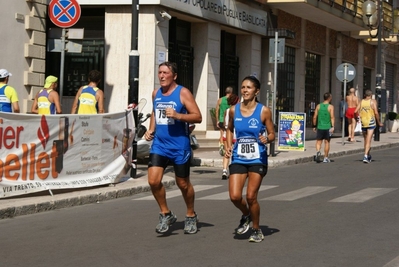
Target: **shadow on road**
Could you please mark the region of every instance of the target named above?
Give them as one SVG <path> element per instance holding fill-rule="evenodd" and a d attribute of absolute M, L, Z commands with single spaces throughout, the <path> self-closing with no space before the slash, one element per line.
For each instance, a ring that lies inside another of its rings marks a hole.
<path fill-rule="evenodd" d="M 261 229 L 265 237 L 280 232 L 280 230 L 279 229 L 271 228 L 267 227 L 269 226 L 260 226 Z M 242 235 L 237 235 L 239 234 L 234 233 L 234 239 L 241 240 L 248 240 L 251 234 L 251 233 L 250 229 L 248 232 Z"/>

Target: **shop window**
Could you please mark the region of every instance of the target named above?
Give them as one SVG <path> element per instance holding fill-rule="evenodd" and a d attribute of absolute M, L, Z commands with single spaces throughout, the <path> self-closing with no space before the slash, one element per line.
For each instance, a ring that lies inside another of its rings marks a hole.
<path fill-rule="evenodd" d="M 194 54 L 194 50 L 191 44 L 191 23 L 173 17 L 169 23 L 169 47 L 168 60 L 177 64 L 178 74 L 176 82 L 182 85 L 187 88 L 193 93 L 193 78 Z"/>
<path fill-rule="evenodd" d="M 320 85 L 321 63 L 321 57 L 322 56 L 307 52 L 305 54 L 306 63 L 305 86 L 305 111 L 307 116 L 306 121 L 306 126 L 311 128 L 312 124 L 312 119 L 316 105 L 320 102 Z"/>
<path fill-rule="evenodd" d="M 236 55 L 236 35 L 223 31 L 221 33 L 221 48 L 220 59 L 221 63 L 220 64 L 220 84 L 219 97 L 223 97 L 225 94 L 225 89 L 229 86 L 233 87 L 233 92 L 238 95 L 238 81 L 239 59 Z"/>
<path fill-rule="evenodd" d="M 368 89 L 372 90 L 373 89 L 371 83 L 371 79 L 372 73 L 371 69 L 364 68 L 363 71 L 363 92 Z M 362 95 L 358 97 L 360 97 L 360 98 L 364 98 L 363 97 Z"/>
<path fill-rule="evenodd" d="M 387 95 L 387 102 L 388 112 L 393 110 L 394 102 L 394 94 L 395 90 L 394 86 L 395 82 L 394 81 L 395 65 L 390 63 L 386 63 L 385 83 L 386 87 Z"/>

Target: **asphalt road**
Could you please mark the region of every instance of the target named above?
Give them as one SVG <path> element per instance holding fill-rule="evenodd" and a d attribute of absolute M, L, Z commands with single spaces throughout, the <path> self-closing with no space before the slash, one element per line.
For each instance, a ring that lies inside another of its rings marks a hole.
<path fill-rule="evenodd" d="M 399 209 L 398 148 L 373 152 L 372 164 L 361 163 L 362 155 L 357 155 L 337 158 L 333 163 L 312 163 L 269 169 L 258 198 L 261 206 L 261 227 L 265 235 L 265 241 L 257 244 L 247 242 L 249 235 L 237 236 L 233 234 L 240 218 L 240 213 L 228 199 L 227 187 L 228 181 L 221 180 L 221 169 L 198 167 L 192 168 L 192 181 L 196 188 L 196 210 L 199 216 L 199 232 L 194 235 L 183 235 L 183 225 L 185 206 L 176 186 L 167 191 L 169 207 L 178 215 L 178 220 L 164 236 L 154 232 L 158 219 L 158 206 L 149 192 L 101 203 L 0 220 L 0 266 L 76 266 L 122 266 L 265 266 L 272 267 L 303 266 L 388 267 L 399 266 Z"/>

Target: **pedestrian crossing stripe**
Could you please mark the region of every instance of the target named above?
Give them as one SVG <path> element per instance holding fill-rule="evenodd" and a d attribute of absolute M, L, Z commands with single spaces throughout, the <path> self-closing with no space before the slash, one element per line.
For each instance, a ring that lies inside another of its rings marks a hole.
<path fill-rule="evenodd" d="M 226 200 L 230 199 L 228 190 L 224 192 L 207 196 L 199 198 L 197 199 L 200 200 Z M 259 192 L 269 189 L 271 189 L 279 186 L 271 185 L 262 185 L 259 190 Z M 244 187 L 243 192 L 244 196 L 247 189 L 248 188 Z"/>
<path fill-rule="evenodd" d="M 258 201 L 294 201 L 331 190 L 337 188 L 336 186 L 309 186 L 277 195 L 259 199 Z M 389 193 L 398 189 L 399 188 L 366 188 L 350 194 L 348 194 L 331 200 L 328 202 L 347 203 L 362 203 L 372 199 Z M 223 189 L 224 191 L 220 193 L 211 194 L 203 197 L 196 198 L 196 200 L 230 200 L 228 189 Z M 196 193 L 221 187 L 223 185 L 195 185 L 194 190 Z M 181 197 L 181 193 L 180 189 L 166 191 L 166 198 L 169 199 L 177 197 Z M 278 187 L 278 185 L 262 185 L 259 190 L 260 192 Z M 142 197 L 135 198 L 132 200 L 154 200 L 153 194 Z M 246 192 L 246 186 L 243 190 L 243 196 Z"/>
<path fill-rule="evenodd" d="M 194 187 L 194 191 L 197 192 L 198 192 L 215 188 L 223 186 L 221 185 L 195 185 Z M 181 196 L 181 192 L 180 189 L 176 189 L 176 190 L 167 191 L 166 196 L 167 200 L 168 199 L 176 197 Z M 151 194 L 150 196 L 142 197 L 143 198 L 133 199 L 136 200 L 154 200 L 154 198 Z"/>
<path fill-rule="evenodd" d="M 342 202 L 361 203 L 367 201 L 371 199 L 391 192 L 397 189 L 398 188 L 367 188 L 345 196 L 343 196 L 329 201 L 332 202 Z"/>
<path fill-rule="evenodd" d="M 326 187 L 320 186 L 310 186 L 300 189 L 289 192 L 266 198 L 260 199 L 263 200 L 270 200 L 287 201 L 291 201 L 317 194 L 323 192 L 336 188 L 337 187 L 330 186 Z"/>

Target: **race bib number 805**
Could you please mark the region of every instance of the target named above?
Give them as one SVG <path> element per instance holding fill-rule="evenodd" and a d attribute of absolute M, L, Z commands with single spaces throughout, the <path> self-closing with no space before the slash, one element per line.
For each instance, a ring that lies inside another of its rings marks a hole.
<path fill-rule="evenodd" d="M 244 159 L 252 159 L 259 158 L 260 156 L 259 150 L 259 146 L 257 141 L 256 138 L 252 137 L 245 137 L 237 140 L 237 153 L 239 158 Z"/>

